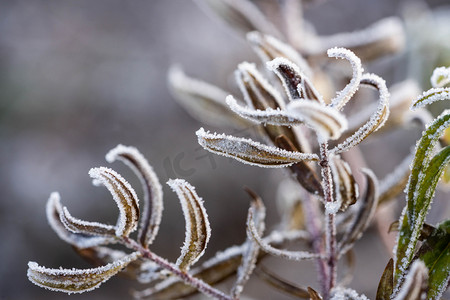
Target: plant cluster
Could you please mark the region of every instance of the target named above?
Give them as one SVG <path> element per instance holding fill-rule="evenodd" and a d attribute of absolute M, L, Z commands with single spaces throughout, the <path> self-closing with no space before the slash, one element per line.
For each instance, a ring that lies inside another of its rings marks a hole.
<path fill-rule="evenodd" d="M 402 83 L 391 95 L 384 80 L 377 75 L 364 72 L 361 60 L 368 61 L 398 51 L 403 45 L 401 27 L 397 19 L 382 20 L 362 31 L 325 37 L 319 36 L 302 23 L 300 1 L 287 0 L 267 4 L 279 14 L 278 22 L 271 22 L 251 1 L 205 0 L 199 2 L 223 20 L 245 32 L 249 42 L 263 63 L 262 68 L 252 63 L 244 62 L 238 65 L 235 76 L 243 101 L 213 85 L 187 76 L 179 67 L 169 70 L 169 81 L 175 96 L 186 109 L 205 123 L 256 126 L 265 144 L 252 139 L 214 133 L 201 128 L 196 133 L 200 145 L 210 152 L 228 157 L 253 166 L 286 169 L 295 177 L 297 200 L 288 204 L 279 226 L 269 233 L 265 233 L 265 208 L 263 200 L 254 191 L 246 189 L 252 200 L 247 217 L 247 240 L 241 245 L 233 246 L 194 266 L 206 251 L 211 234 L 209 222 L 204 203 L 191 184 L 182 179 L 174 179 L 166 182 L 179 197 L 186 224 L 185 240 L 179 258 L 173 264 L 151 250 L 152 243 L 157 235 L 163 212 L 163 196 L 161 184 L 149 163 L 136 148 L 120 145 L 105 155 L 108 162 L 121 161 L 131 168 L 141 180 L 144 193 L 141 203 L 131 185 L 115 171 L 106 167 L 92 168 L 89 173 L 95 185 L 105 185 L 120 209 L 116 226 L 74 218 L 61 204 L 59 193 L 52 193 L 47 205 L 47 217 L 51 226 L 61 239 L 72 245 L 79 254 L 95 264 L 91 269 L 51 269 L 29 262 L 28 278 L 37 285 L 56 291 L 79 293 L 92 290 L 119 272 L 125 274 L 150 287 L 132 293 L 136 298 L 174 299 L 200 292 L 218 299 L 239 299 L 250 276 L 254 273 L 274 287 L 295 297 L 315 299 L 368 299 L 356 291 L 345 287 L 347 278 L 338 279 L 338 261 L 351 253 L 353 246 L 369 226 L 378 207 L 406 190 L 406 204 L 398 222 L 391 224 L 391 231 L 399 231 L 393 257 L 388 263 L 378 286 L 376 300 L 439 299 L 447 289 L 450 277 L 450 220 L 434 225 L 424 223 L 439 180 L 448 169 L 450 150 L 448 135 L 443 137 L 450 124 L 450 110 L 445 110 L 436 119 L 423 107 L 437 101 L 450 99 L 450 68 L 437 68 L 431 78 L 433 88 L 418 96 L 411 96 L 411 83 Z M 379 181 L 371 170 L 360 166 L 352 160 L 349 150 L 358 151 L 358 145 L 376 132 L 401 126 L 414 118 L 428 124 L 414 151 L 385 178 Z M 267 255 L 294 261 L 313 260 L 317 266 L 318 288 L 306 287 L 287 281 L 262 266 L 262 262 Z M 329 58 L 337 59 L 340 68 L 343 61 L 351 66 L 351 76 L 343 88 L 334 93 L 333 76 L 326 74 L 323 67 Z M 368 97 L 363 88 L 373 88 L 378 94 L 378 102 L 361 111 L 343 112 L 354 98 Z M 228 293 L 217 289 L 214 285 L 236 273 L 232 289 Z M 295 241 L 304 241 L 305 248 L 300 250 L 287 250 L 286 245 Z M 364 189 L 357 183 L 355 169 L 359 169 L 366 181 Z M 120 244 L 130 251 L 111 248 L 112 244 Z M 411 110 L 405 110 L 413 98 Z M 136 236 L 130 235 L 139 228 Z"/>

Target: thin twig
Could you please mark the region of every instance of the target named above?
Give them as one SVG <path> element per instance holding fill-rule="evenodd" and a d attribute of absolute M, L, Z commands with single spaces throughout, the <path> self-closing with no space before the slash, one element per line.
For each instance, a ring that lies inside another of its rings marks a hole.
<path fill-rule="evenodd" d="M 163 268 L 169 271 L 189 285 L 209 296 L 219 300 L 233 300 L 232 297 L 227 295 L 221 291 L 211 286 L 205 282 L 200 279 L 193 276 L 186 272 L 181 271 L 179 268 L 165 259 L 155 254 L 149 250 L 145 248 L 134 240 L 127 237 L 124 237 L 122 240 L 125 246 L 126 246 L 141 253 L 143 257 L 148 259 L 154 262 Z"/>

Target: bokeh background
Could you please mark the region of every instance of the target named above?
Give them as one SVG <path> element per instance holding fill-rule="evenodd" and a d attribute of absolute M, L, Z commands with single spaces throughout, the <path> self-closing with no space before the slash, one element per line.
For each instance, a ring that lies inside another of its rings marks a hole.
<path fill-rule="evenodd" d="M 99 0 L 95 1 L 79 0 L 1 0 L 0 6 L 0 299 L 66 299 L 67 295 L 46 291 L 31 284 L 26 277 L 27 261 L 32 260 L 49 267 L 89 267 L 72 250 L 52 232 L 45 219 L 45 204 L 51 191 L 59 191 L 63 202 L 75 217 L 114 223 L 117 210 L 106 189 L 92 186 L 87 172 L 91 167 L 103 165 L 117 169 L 140 191 L 132 173 L 120 164 L 108 165 L 103 158 L 106 152 L 119 143 L 136 146 L 149 160 L 163 183 L 174 177 L 184 178 L 194 185 L 205 201 L 212 225 L 213 235 L 206 257 L 230 245 L 243 243 L 245 236 L 244 226 L 249 200 L 241 188 L 246 184 L 263 196 L 269 210 L 268 227 L 278 221 L 277 207 L 274 201 L 278 179 L 288 175 L 282 172 L 246 166 L 224 158 L 208 156 L 197 144 L 194 132 L 202 125 L 187 114 L 174 100 L 167 87 L 167 70 L 173 64 L 180 64 L 190 74 L 231 90 L 235 89 L 232 73 L 238 63 L 245 60 L 258 61 L 246 42 L 220 23 L 215 22 L 189 0 L 155 0 L 149 1 Z M 402 16 L 412 1 L 364 1 L 341 0 L 337 1 L 310 1 L 305 10 L 305 16 L 322 35 L 360 29 L 383 17 Z M 423 52 L 421 38 L 426 39 L 445 29 L 431 25 L 409 39 L 408 51 L 368 67 L 385 77 L 389 85 L 410 76 L 420 79 L 429 78 L 432 63 L 417 54 Z M 357 245 L 356 278 L 350 286 L 372 298 L 389 254 L 371 230 Z M 153 247 L 154 251 L 172 260 L 176 259 L 184 238 L 184 221 L 177 198 L 165 185 L 165 209 L 160 233 Z M 126 299 L 131 287 L 140 287 L 127 280 L 115 277 L 91 293 L 71 296 L 71 299 Z M 390 156 L 397 160 L 414 143 L 410 140 L 387 148 L 368 147 L 377 161 L 375 171 L 381 176 L 389 172 Z M 298 264 L 298 268 L 292 268 L 292 263 L 275 260 L 283 276 L 306 285 L 315 285 L 315 278 L 310 264 Z M 255 280 L 248 285 L 248 295 L 258 299 L 290 299 Z M 437 45 L 426 43 L 430 48 L 442 47 L 448 56 L 450 47 L 445 40 L 437 38 Z M 428 6 L 444 12 L 443 4 L 449 4 L 447 0 L 426 2 Z M 221 132 L 227 129 L 207 127 Z M 231 286 L 229 281 L 223 288 Z"/>

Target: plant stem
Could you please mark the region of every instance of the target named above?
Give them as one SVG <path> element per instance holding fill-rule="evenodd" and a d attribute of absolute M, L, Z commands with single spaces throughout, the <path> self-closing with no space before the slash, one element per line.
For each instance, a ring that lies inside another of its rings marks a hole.
<path fill-rule="evenodd" d="M 337 255 L 335 214 L 326 212 L 325 213 L 325 224 L 326 228 L 325 232 L 326 238 L 326 244 L 328 271 L 329 269 L 328 276 L 329 275 L 326 286 L 326 291 L 324 294 L 324 299 L 328 299 L 330 294 L 331 289 L 335 286 L 337 274 Z M 333 193 L 333 184 L 329 162 L 328 151 L 328 146 L 327 142 L 322 142 L 320 145 L 320 153 L 321 159 L 320 163 L 321 169 L 324 198 L 325 203 L 334 202 Z"/>
<path fill-rule="evenodd" d="M 154 262 L 163 268 L 169 271 L 178 277 L 182 280 L 187 284 L 195 288 L 205 294 L 216 299 L 223 300 L 233 300 L 232 297 L 227 295 L 221 291 L 215 288 L 198 278 L 197 278 L 186 272 L 181 271 L 177 266 L 163 258 L 155 254 L 138 243 L 134 240 L 127 237 L 123 237 L 122 240 L 125 246 L 129 248 L 140 252 L 144 258 L 146 258 Z"/>

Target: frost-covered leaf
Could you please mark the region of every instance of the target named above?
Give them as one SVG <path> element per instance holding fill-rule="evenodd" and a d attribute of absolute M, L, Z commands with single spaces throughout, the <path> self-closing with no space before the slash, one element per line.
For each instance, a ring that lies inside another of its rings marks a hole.
<path fill-rule="evenodd" d="M 76 293 L 80 293 L 92 290 L 96 288 L 113 276 L 119 272 L 130 263 L 135 260 L 141 255 L 137 252 L 134 252 L 114 262 L 101 267 L 81 270 L 82 269 L 51 269 L 40 266 L 35 262 L 29 262 L 27 275 L 30 281 L 39 286 L 54 291 L 64 292 L 69 294 Z"/>
<path fill-rule="evenodd" d="M 59 193 L 55 192 L 50 195 L 50 196 L 46 206 L 46 213 L 47 219 L 52 229 L 55 231 L 59 238 L 72 245 L 78 248 L 87 248 L 100 245 L 117 242 L 117 239 L 111 237 L 103 236 L 97 236 L 89 235 L 78 233 L 74 233 L 68 230 L 61 220 L 60 216 L 63 211 L 62 207 L 60 203 L 60 197 Z"/>
<path fill-rule="evenodd" d="M 326 139 L 335 139 L 339 137 L 341 133 L 345 130 L 347 125 L 345 117 L 332 108 L 326 107 L 315 102 L 304 100 L 299 100 L 289 104 L 287 110 L 275 109 L 268 108 L 264 110 L 253 109 L 239 105 L 235 99 L 231 95 L 227 97 L 226 101 L 231 109 L 242 117 L 257 123 L 269 124 L 281 126 L 291 126 L 303 124 L 311 128 Z"/>
<path fill-rule="evenodd" d="M 351 51 L 347 49 L 343 48 L 332 48 L 327 51 L 328 56 L 331 57 L 345 59 L 349 61 L 351 65 L 353 72 L 351 81 L 344 87 L 345 88 L 337 93 L 336 97 L 331 100 L 330 106 L 335 108 L 340 111 L 350 99 L 351 99 L 358 89 L 362 75 L 363 69 L 361 64 L 361 60 Z"/>
<path fill-rule="evenodd" d="M 447 220 L 432 230 L 428 237 L 425 238 L 416 256 L 419 260 L 423 261 L 429 272 L 427 299 L 440 299 L 448 286 L 450 278 L 450 220 Z"/>
<path fill-rule="evenodd" d="M 281 35 L 273 24 L 269 22 L 264 15 L 255 4 L 248 0 L 242 0 L 238 1 L 232 0 L 196 0 L 196 3 L 214 16 L 239 32 L 243 34 L 255 30 L 277 36 Z"/>
<path fill-rule="evenodd" d="M 259 246 L 254 240 L 248 232 L 247 234 L 247 239 L 245 245 L 245 250 L 243 254 L 241 264 L 237 272 L 237 277 L 231 291 L 231 296 L 236 299 L 243 293 L 244 286 L 249 279 L 255 267 L 258 256 L 259 250 Z M 259 196 L 250 189 L 246 188 L 247 193 L 249 194 L 252 199 L 251 205 L 249 209 L 249 214 L 252 213 L 255 224 L 256 229 L 259 235 L 262 235 L 265 227 L 264 221 L 265 215 L 265 208 L 262 201 Z"/>
<path fill-rule="evenodd" d="M 213 85 L 200 80 L 189 77 L 178 67 L 173 67 L 169 70 L 168 77 L 168 82 L 175 99 L 187 110 L 187 112 L 200 121 L 215 126 L 229 126 L 244 127 L 248 125 L 246 121 L 239 118 L 229 110 L 225 103 L 225 99 L 228 93 Z"/>
<path fill-rule="evenodd" d="M 322 195 L 323 193 L 321 183 L 316 173 L 312 167 L 310 167 L 308 163 L 303 161 L 292 165 L 291 164 L 290 168 L 292 172 L 295 176 L 298 182 L 308 191 L 313 194 Z M 297 151 L 296 147 L 295 147 L 287 137 L 283 135 L 279 135 L 275 140 L 275 145 L 285 150 L 292 151 Z M 298 217 L 297 219 L 293 222 L 298 222 Z M 294 213 L 296 210 L 291 211 Z"/>
<path fill-rule="evenodd" d="M 299 99 L 315 100 L 316 101 L 323 104 L 324 100 L 320 94 L 314 87 L 312 83 L 307 76 L 300 71 L 299 67 L 287 59 L 282 57 L 278 57 L 273 60 L 267 63 L 267 67 L 277 75 L 281 81 L 285 89 L 285 91 L 290 101 L 293 101 Z"/>
<path fill-rule="evenodd" d="M 376 209 L 379 196 L 378 187 L 378 181 L 376 177 L 371 170 L 367 169 L 361 169 L 366 178 L 366 189 L 364 194 L 358 202 L 359 206 L 355 215 L 349 227 L 340 241 L 338 246 L 340 255 L 344 254 L 351 246 L 354 242 L 360 238 L 370 223 L 372 219 Z"/>
<path fill-rule="evenodd" d="M 214 134 L 207 132 L 202 128 L 196 132 L 199 144 L 204 148 L 210 152 L 233 158 L 239 161 L 252 165 L 264 167 L 284 167 L 303 160 L 318 160 L 318 156 L 316 154 L 295 152 L 288 151 L 275 147 L 262 144 L 249 139 L 233 137 L 222 134 Z"/>
<path fill-rule="evenodd" d="M 360 58 L 364 61 L 370 61 L 386 55 L 396 53 L 403 48 L 405 39 L 402 20 L 396 17 L 390 17 L 378 21 L 364 29 L 357 31 L 346 33 L 340 33 L 330 36 L 323 36 L 319 37 L 320 46 L 318 50 L 319 51 L 319 55 L 332 47 L 344 47 L 349 49 L 355 53 Z"/>
<path fill-rule="evenodd" d="M 319 103 L 306 100 L 298 100 L 288 104 L 287 111 L 288 116 L 294 120 L 303 121 L 304 124 L 315 131 L 319 138 L 323 140 L 333 139 L 332 140 L 338 139 L 347 128 L 347 121 L 345 117 L 335 109 L 325 106 Z"/>
<path fill-rule="evenodd" d="M 377 131 L 381 127 L 382 127 L 388 118 L 389 114 L 389 93 L 384 80 L 378 76 L 374 74 L 364 74 L 360 82 L 361 84 L 371 86 L 375 88 L 379 91 L 379 104 L 376 111 L 372 114 L 369 120 L 362 126 L 351 136 L 337 146 L 330 150 L 330 152 L 335 154 L 343 152 L 355 146 L 361 142 L 366 138 L 373 132 Z"/>
<path fill-rule="evenodd" d="M 323 299 L 319 293 L 312 288 L 310 287 L 307 288 L 307 289 L 311 300 L 321 300 Z"/>
<path fill-rule="evenodd" d="M 139 200 L 134 190 L 126 180 L 116 172 L 111 169 L 103 167 L 93 168 L 88 172 L 95 184 L 102 184 L 108 189 L 119 208 L 119 215 L 115 232 L 117 237 L 127 236 L 137 228 L 139 216 Z"/>
<path fill-rule="evenodd" d="M 271 286 L 289 295 L 299 298 L 309 298 L 310 295 L 306 287 L 302 287 L 288 281 L 282 278 L 265 268 L 260 265 L 255 269 L 255 273 L 258 277 Z"/>
<path fill-rule="evenodd" d="M 370 300 L 364 295 L 359 295 L 356 291 L 352 289 L 339 287 L 332 288 L 330 300 Z"/>
<path fill-rule="evenodd" d="M 269 35 L 264 35 L 259 32 L 255 31 L 247 33 L 247 39 L 250 43 L 253 49 L 261 59 L 263 63 L 270 61 L 278 57 L 283 57 L 291 61 L 295 64 L 309 77 L 312 75 L 312 71 L 311 71 L 309 66 L 305 59 L 293 48 L 289 45 L 284 43 L 277 39 Z"/>
<path fill-rule="evenodd" d="M 437 183 L 450 159 L 450 146 L 445 147 L 432 157 L 432 154 L 438 139 L 442 134 L 444 130 L 450 126 L 450 110 L 446 110 L 431 124 L 423 134 L 416 147 L 416 153 L 411 168 L 411 174 L 409 178 L 407 190 L 407 203 L 400 219 L 400 229 L 395 256 L 395 278 L 397 287 L 403 280 L 403 276 L 408 268 L 413 258 L 415 248 L 427 213 L 430 207 Z"/>
<path fill-rule="evenodd" d="M 68 230 L 74 233 L 99 236 L 113 237 L 115 234 L 116 228 L 113 226 L 96 222 L 89 222 L 72 217 L 67 208 L 68 207 L 63 207 L 60 216 L 61 221 Z"/>
<path fill-rule="evenodd" d="M 110 164 L 116 160 L 120 160 L 133 170 L 140 180 L 142 185 L 144 195 L 143 200 L 144 203 L 142 212 L 140 218 L 140 226 L 138 234 L 138 239 L 142 245 L 146 247 L 152 243 L 158 232 L 162 216 L 163 206 L 163 194 L 161 185 L 157 176 L 144 156 L 134 147 L 118 145 L 107 153 L 106 159 Z"/>
<path fill-rule="evenodd" d="M 252 237 L 255 242 L 260 246 L 263 251 L 271 255 L 281 257 L 290 260 L 298 261 L 312 259 L 320 257 L 318 254 L 312 253 L 305 251 L 293 251 L 277 249 L 266 242 L 264 240 L 261 236 L 257 227 L 255 218 L 256 218 L 254 209 L 250 208 L 248 212 L 247 221 L 247 235 Z M 263 206 L 262 201 L 258 203 L 258 206 Z"/>
<path fill-rule="evenodd" d="M 428 272 L 427 268 L 423 262 L 417 259 L 411 266 L 406 275 L 406 279 L 398 292 L 395 297 L 390 299 L 397 300 L 420 300 L 431 299 L 426 296 L 428 284 Z"/>
<path fill-rule="evenodd" d="M 351 170 L 349 165 L 338 156 L 333 156 L 330 160 L 330 165 L 332 173 L 333 181 L 335 189 L 336 201 L 339 205 L 339 209 L 344 212 L 349 206 L 355 204 L 357 199 L 359 196 L 359 189 Z"/>
<path fill-rule="evenodd" d="M 256 68 L 254 64 L 246 62 L 244 62 L 238 65 L 238 68 L 235 72 L 235 79 L 241 91 L 248 106 L 257 109 L 263 110 L 267 108 L 277 109 L 278 108 L 284 108 L 285 104 L 283 98 L 278 92 L 262 75 Z"/>
<path fill-rule="evenodd" d="M 430 79 L 431 83 L 434 88 L 444 87 L 446 85 L 450 83 L 450 67 L 439 67 L 434 70 L 432 75 Z"/>
<path fill-rule="evenodd" d="M 432 88 L 425 92 L 419 97 L 414 101 L 411 107 L 412 110 L 428 105 L 437 101 L 450 100 L 450 88 Z"/>
<path fill-rule="evenodd" d="M 393 292 L 393 272 L 394 264 L 393 259 L 390 259 L 382 275 L 377 289 L 376 300 L 391 300 L 391 296 Z"/>
<path fill-rule="evenodd" d="M 182 248 L 180 257 L 177 260 L 176 265 L 183 271 L 187 271 L 204 253 L 210 238 L 211 232 L 208 217 L 201 198 L 197 194 L 194 187 L 187 182 L 181 179 L 176 179 L 174 180 L 169 180 L 167 183 L 177 195 L 180 201 L 182 208 L 186 224 L 185 240 Z"/>

